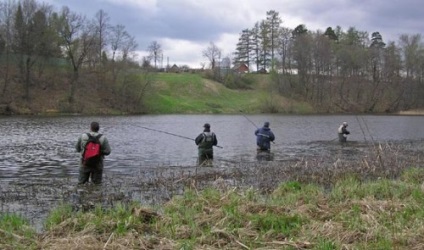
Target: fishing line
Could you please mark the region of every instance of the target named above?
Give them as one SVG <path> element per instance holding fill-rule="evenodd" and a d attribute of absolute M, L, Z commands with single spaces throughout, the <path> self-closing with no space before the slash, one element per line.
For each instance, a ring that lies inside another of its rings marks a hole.
<path fill-rule="evenodd" d="M 355 117 L 357 121 L 359 126 L 364 138 L 364 141 L 367 143 L 368 142 L 367 137 L 365 131 L 366 130 L 362 127 L 366 125 L 366 124 L 363 118 L 362 119 L 362 123 L 359 119 L 357 115 L 355 115 Z M 368 132 L 370 135 L 369 129 Z M 364 125 L 362 124 L 363 122 L 364 124 Z"/>
<path fill-rule="evenodd" d="M 252 120 L 247 117 L 241 109 L 237 110 L 240 112 L 241 112 L 243 117 L 247 120 L 257 129 L 259 129 L 259 128 Z M 272 144 L 275 144 L 275 141 L 271 141 Z M 229 100 L 225 95 L 224 97 L 228 100 Z"/>
<path fill-rule="evenodd" d="M 136 127 L 138 127 L 148 130 L 157 132 L 166 134 L 174 136 L 181 138 L 186 139 L 193 141 L 195 141 L 195 139 L 189 137 L 183 136 L 176 134 L 160 130 L 150 128 L 142 126 L 136 125 Z M 220 148 L 224 148 L 223 147 L 216 145 L 213 146 Z"/>
<path fill-rule="evenodd" d="M 240 112 L 243 117 L 247 120 L 257 129 L 259 129 L 259 128 L 252 120 L 247 117 L 241 109 L 237 110 Z M 229 100 L 226 96 L 222 95 L 220 96 L 223 96 L 226 100 L 231 102 L 231 100 Z M 275 142 L 273 141 L 270 142 L 273 144 L 275 144 Z"/>
<path fill-rule="evenodd" d="M 246 115 L 242 114 L 242 116 L 246 119 L 257 129 L 259 128 L 253 121 L 249 119 Z M 239 111 L 243 113 L 240 109 Z"/>
<path fill-rule="evenodd" d="M 373 137 L 371 131 L 370 131 L 367 123 L 363 117 L 362 115 L 361 118 L 366 128 L 368 133 L 371 138 L 372 142 L 375 142 Z"/>
<path fill-rule="evenodd" d="M 239 109 L 238 110 L 245 119 L 247 120 L 257 129 L 259 128 L 256 124 L 245 115 L 244 114 L 243 110 Z M 220 94 L 221 97 L 225 97 L 223 98 L 227 100 L 227 101 L 232 102 L 232 100 L 231 100 L 226 96 L 222 94 Z"/>
<path fill-rule="evenodd" d="M 253 124 L 253 127 L 254 125 L 256 129 L 259 129 L 258 125 L 257 127 L 256 125 L 253 121 L 252 123 L 252 119 L 251 121 L 247 116 L 243 115 L 244 119 L 245 117 L 249 122 Z M 262 134 L 258 134 L 264 136 L 269 138 L 269 136 Z M 270 142 L 273 144 L 275 144 L 275 142 L 273 141 Z"/>

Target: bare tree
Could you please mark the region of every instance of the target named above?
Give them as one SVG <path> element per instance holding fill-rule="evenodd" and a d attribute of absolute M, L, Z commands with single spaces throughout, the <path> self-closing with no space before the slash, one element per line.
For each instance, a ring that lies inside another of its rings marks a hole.
<path fill-rule="evenodd" d="M 96 62 L 101 61 L 103 51 L 107 43 L 107 39 L 110 27 L 109 23 L 110 19 L 109 15 L 105 12 L 103 10 L 99 10 L 96 14 L 96 20 L 95 18 L 96 23 L 96 27 L 97 39 L 98 39 L 97 44 L 97 51 Z"/>
<path fill-rule="evenodd" d="M 290 52 L 292 51 L 290 49 L 292 41 L 291 36 L 292 30 L 288 28 L 282 28 L 280 29 L 279 36 L 279 40 L 278 45 L 279 43 L 278 49 L 277 49 L 280 56 L 282 70 L 284 73 L 288 72 L 287 70 L 291 68 L 291 64 L 290 62 L 291 56 Z"/>
<path fill-rule="evenodd" d="M 420 67 L 423 62 L 422 51 L 424 51 L 424 47 L 422 43 L 422 39 L 420 34 L 410 35 L 404 34 L 400 36 L 399 42 L 400 46 L 404 60 L 404 67 L 406 74 L 407 84 L 405 84 L 405 90 L 406 100 L 408 100 L 407 107 L 408 105 L 410 109 L 414 105 L 417 100 L 415 97 L 416 93 L 418 92 L 416 88 L 416 83 L 420 81 Z"/>
<path fill-rule="evenodd" d="M 128 35 L 128 34 L 125 30 L 125 26 L 121 25 L 117 25 L 111 28 L 110 39 L 110 43 L 112 54 L 111 59 L 113 63 L 116 59 L 117 54 L 122 47 L 123 42 L 126 38 Z"/>
<path fill-rule="evenodd" d="M 220 60 L 222 52 L 220 48 L 219 48 L 212 42 L 210 42 L 209 46 L 204 50 L 203 51 L 203 57 L 205 57 L 209 60 L 211 67 L 211 69 L 214 69 L 216 65 L 216 62 Z"/>
<path fill-rule="evenodd" d="M 138 45 L 134 37 L 128 35 L 124 41 L 122 48 L 122 61 L 126 63 L 135 56 L 135 54 L 134 52 Z"/>
<path fill-rule="evenodd" d="M 91 28 L 85 25 L 85 17 L 70 11 L 68 7 L 63 7 L 61 14 L 57 23 L 57 27 L 59 35 L 62 39 L 63 45 L 64 50 L 67 57 L 70 61 L 72 65 L 73 70 L 73 74 L 71 80 L 71 87 L 69 99 L 70 104 L 74 102 L 75 91 L 76 91 L 78 84 L 80 70 L 86 58 L 89 51 L 95 44 L 95 40 L 94 31 L 89 29 Z"/>
<path fill-rule="evenodd" d="M 147 69 L 151 68 L 150 60 L 146 57 L 144 56 L 141 61 L 141 66 L 143 69 Z"/>
<path fill-rule="evenodd" d="M 8 88 L 11 78 L 11 57 L 13 42 L 13 16 L 16 10 L 16 6 L 9 1 L 5 1 L 0 3 L 0 18 L 2 39 L 4 42 L 4 47 L 2 51 L 1 51 L 4 57 L 5 65 L 4 69 L 2 69 L 2 74 L 4 84 L 2 90 L 2 95 L 7 97 L 7 92 Z"/>
<path fill-rule="evenodd" d="M 129 58 L 131 53 L 136 49 L 137 45 L 135 41 L 134 37 L 130 36 L 123 25 L 117 25 L 111 28 L 110 37 L 110 42 L 112 54 L 111 59 L 112 64 L 111 68 L 113 77 L 113 82 L 116 82 L 117 77 L 120 71 L 122 70 Z"/>
<path fill-rule="evenodd" d="M 421 35 L 419 34 L 412 35 L 402 34 L 399 39 L 399 43 L 403 53 L 406 75 L 407 78 L 412 78 L 412 79 L 417 77 L 417 75 L 419 64 L 419 57 L 420 53 L 419 52 L 422 48 L 422 42 Z"/>
<path fill-rule="evenodd" d="M 154 61 L 154 66 L 157 70 L 157 63 L 161 60 L 163 55 L 161 46 L 157 41 L 153 41 L 148 47 L 149 54 L 149 58 Z"/>
<path fill-rule="evenodd" d="M 310 72 L 312 80 L 311 97 L 315 105 L 320 105 L 321 108 L 323 104 L 324 105 L 328 105 L 328 104 L 332 98 L 332 95 L 330 95 L 331 89 L 330 85 L 331 79 L 329 72 L 331 71 L 331 66 L 333 55 L 332 51 L 332 47 L 333 41 L 329 39 L 326 35 L 320 31 L 313 33 L 311 39 L 312 59 L 312 72 Z"/>
<path fill-rule="evenodd" d="M 400 107 L 402 102 L 405 102 L 405 91 L 410 88 L 405 88 L 405 84 L 402 80 L 401 72 L 403 67 L 402 64 L 402 60 L 401 49 L 396 46 L 395 42 L 389 42 L 388 46 L 384 49 L 383 60 L 383 71 L 382 77 L 385 84 L 386 96 L 388 96 L 388 104 L 385 109 L 390 112 L 398 110 Z"/>
<path fill-rule="evenodd" d="M 309 98 L 310 96 L 311 84 L 309 76 L 310 71 L 311 73 L 312 62 L 311 64 L 312 58 L 312 39 L 311 35 L 303 24 L 296 26 L 292 33 L 293 45 L 292 47 L 293 51 L 293 59 L 296 64 L 298 72 L 299 78 L 300 88 L 298 89 L 305 97 Z"/>

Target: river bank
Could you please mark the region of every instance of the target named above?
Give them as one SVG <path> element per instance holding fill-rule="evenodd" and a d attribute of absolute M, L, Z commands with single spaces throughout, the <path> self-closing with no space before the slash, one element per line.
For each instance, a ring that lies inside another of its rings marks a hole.
<path fill-rule="evenodd" d="M 415 110 L 410 110 L 400 111 L 399 114 L 402 115 L 417 115 L 419 116 L 424 115 L 424 110 L 422 109 L 413 109 Z"/>
<path fill-rule="evenodd" d="M 404 106 L 398 106 L 394 109 L 389 104 L 392 98 L 381 100 L 370 107 L 367 106 L 372 102 L 356 98 L 339 100 L 338 95 L 331 92 L 335 86 L 319 91 L 319 100 L 305 96 L 305 92 L 301 90 L 295 76 L 287 78 L 270 74 L 251 74 L 237 75 L 234 80 L 239 84 L 233 85 L 225 81 L 217 82 L 207 73 L 147 73 L 135 72 L 132 84 L 119 86 L 93 85 L 88 81 L 83 87 L 77 89 L 74 98 L 69 98 L 69 86 L 59 81 L 51 86 L 46 83 L 43 88 L 36 88 L 31 91 L 30 97 L 24 98 L 21 93 L 25 90 L 18 84 L 14 84 L 15 88 L 10 94 L 6 94 L 0 102 L 0 115 L 55 115 L 68 114 L 91 115 L 126 115 L 149 114 L 237 114 L 241 113 L 250 114 L 272 113 L 285 114 L 342 114 L 350 113 L 423 115 L 422 110 L 410 110 L 398 111 Z M 286 91 L 281 91 L 286 82 L 290 82 L 290 88 Z"/>
<path fill-rule="evenodd" d="M 270 93 L 270 84 L 268 76 L 251 76 L 252 80 L 250 85 L 244 89 L 230 89 L 221 83 L 205 78 L 200 74 L 182 73 L 159 73 L 151 75 L 152 81 L 144 87 L 137 102 L 116 104 L 114 99 L 101 91 L 95 90 L 83 91 L 77 95 L 72 103 L 68 103 L 66 98 L 68 94 L 64 89 L 55 89 L 48 92 L 40 91 L 34 94 L 30 102 L 19 98 L 4 103 L 0 102 L 0 115 L 72 115 L 76 114 L 83 115 L 124 115 L 147 114 L 225 114 L 248 113 L 257 114 L 266 112 L 297 113 L 310 113 L 313 109 L 309 104 L 286 99 L 276 93 Z M 274 107 L 268 107 L 271 100 Z M 91 92 L 91 96 L 86 93 Z"/>
<path fill-rule="evenodd" d="M 208 168 L 170 166 L 158 169 L 144 169 L 126 176 L 108 176 L 102 188 L 89 187 L 76 189 L 64 180 L 61 185 L 43 189 L 43 182 L 27 187 L 18 184 L 1 195 L 2 202 L 15 203 L 17 198 L 28 201 L 41 192 L 62 196 L 63 202 L 57 203 L 42 222 L 43 228 L 39 233 L 24 219 L 3 212 L 0 221 L 1 247 L 5 249 L 70 249 L 74 248 L 113 249 L 196 249 L 200 248 L 219 249 L 250 249 L 290 247 L 294 248 L 333 249 L 351 248 L 370 249 L 394 248 L 403 249 L 419 249 L 423 247 L 424 197 L 423 182 L 422 151 L 412 151 L 410 146 L 399 144 L 370 145 L 370 150 L 354 161 L 335 158 L 312 157 L 280 162 L 235 163 Z M 40 204 L 46 201 L 35 197 Z"/>

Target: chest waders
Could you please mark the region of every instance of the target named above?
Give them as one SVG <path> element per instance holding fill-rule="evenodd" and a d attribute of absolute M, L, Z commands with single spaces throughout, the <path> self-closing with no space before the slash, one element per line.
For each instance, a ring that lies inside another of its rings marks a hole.
<path fill-rule="evenodd" d="M 203 134 L 203 138 L 201 142 L 198 147 L 198 164 L 201 165 L 209 165 L 211 160 L 213 160 L 213 148 L 214 138 L 214 134 L 210 132 L 204 132 Z"/>

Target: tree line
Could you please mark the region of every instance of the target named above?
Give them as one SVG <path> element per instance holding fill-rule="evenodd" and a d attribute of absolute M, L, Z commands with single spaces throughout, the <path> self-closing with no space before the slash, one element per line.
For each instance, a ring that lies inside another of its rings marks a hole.
<path fill-rule="evenodd" d="M 397 42 L 391 41 L 386 44 L 380 32 L 375 31 L 370 34 L 352 27 L 345 31 L 339 25 L 334 29 L 330 26 L 324 31 L 310 31 L 303 23 L 293 29 L 282 26 L 283 22 L 278 12 L 271 10 L 266 13 L 266 18 L 256 23 L 254 27 L 245 29 L 241 31 L 232 62 L 237 65 L 243 63 L 259 71 L 268 71 L 272 72 L 276 90 L 282 95 L 293 98 L 297 98 L 308 101 L 323 111 L 333 112 L 337 111 L 352 112 L 392 112 L 405 109 L 422 108 L 424 103 L 424 44 L 420 34 L 401 34 Z"/>
<path fill-rule="evenodd" d="M 114 109 L 133 112 L 138 111 L 143 96 L 151 81 L 149 76 L 140 77 L 139 66 L 135 59 L 135 52 L 137 45 L 134 37 L 127 32 L 124 25 L 119 24 L 113 25 L 108 14 L 102 10 L 98 11 L 92 19 L 71 10 L 66 6 L 57 11 L 50 5 L 32 0 L 13 1 L 7 0 L 0 3 L 0 92 L 2 105 L 11 105 L 24 106 L 31 110 L 40 99 L 52 98 L 51 94 L 57 99 L 52 107 L 57 108 L 64 112 L 79 112 L 86 108 L 90 99 Z"/>
<path fill-rule="evenodd" d="M 89 107 L 88 102 L 101 103 L 109 108 L 130 112 L 142 112 L 142 100 L 152 82 L 152 76 L 147 69 L 140 74 L 142 69 L 157 68 L 163 57 L 161 45 L 155 41 L 148 47 L 149 56 L 143 59 L 141 68 L 135 58 L 137 45 L 134 37 L 127 32 L 124 25 L 111 23 L 111 17 L 101 9 L 90 19 L 64 6 L 56 11 L 51 5 L 33 0 L 4 0 L 0 5 L 0 106 L 23 106 L 30 110 L 47 104 L 64 112 L 80 112 Z M 302 24 L 293 29 L 284 27 L 278 12 L 271 10 L 266 13 L 266 18 L 241 32 L 232 61 L 227 57 L 221 60 L 221 50 L 213 43 L 203 51 L 203 56 L 209 59 L 212 67 L 243 63 L 259 71 L 271 71 L 275 92 L 293 99 L 299 99 L 309 102 L 322 111 L 365 112 L 389 112 L 424 107 L 424 83 L 424 45 L 420 34 L 400 34 L 398 41 L 385 43 L 381 34 L 377 31 L 370 33 L 351 27 L 345 31 L 340 27 L 329 27 L 324 31 L 310 31 Z M 45 100 L 53 96 L 55 100 Z"/>

